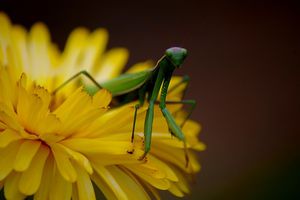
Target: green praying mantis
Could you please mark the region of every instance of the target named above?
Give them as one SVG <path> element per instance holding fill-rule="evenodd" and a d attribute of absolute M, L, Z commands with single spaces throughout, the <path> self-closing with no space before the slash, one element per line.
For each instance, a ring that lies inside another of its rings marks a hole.
<path fill-rule="evenodd" d="M 196 104 L 195 100 L 167 101 L 166 99 L 168 92 L 183 83 L 188 83 L 189 81 L 188 75 L 183 77 L 182 81 L 169 90 L 168 91 L 169 85 L 175 69 L 181 66 L 187 55 L 187 50 L 179 47 L 173 47 L 166 50 L 164 55 L 157 63 L 153 69 L 139 72 L 132 74 L 125 74 L 113 79 L 99 84 L 88 72 L 84 71 L 79 72 L 73 76 L 55 90 L 54 89 L 53 94 L 80 75 L 83 75 L 89 78 L 95 85 L 86 87 L 88 93 L 93 94 L 100 89 L 104 88 L 111 92 L 114 97 L 119 97 L 120 105 L 137 99 L 139 103 L 135 107 L 135 108 L 131 140 L 132 144 L 134 140 L 134 134 L 137 115 L 137 111 L 144 103 L 147 97 L 148 107 L 144 124 L 144 153 L 140 158 L 140 160 L 144 159 L 150 150 L 151 146 L 152 128 L 154 116 L 154 108 L 155 104 L 159 104 L 160 109 L 168 125 L 171 134 L 180 140 L 183 141 L 184 145 L 186 160 L 188 166 L 188 156 L 187 154 L 185 137 L 181 129 L 183 125 L 190 116 Z M 179 126 L 172 115 L 167 109 L 166 104 L 186 104 L 191 105 L 190 109 L 182 124 Z M 133 151 L 128 151 L 128 153 L 133 153 Z M 159 101 L 158 98 L 159 92 L 160 94 Z"/>

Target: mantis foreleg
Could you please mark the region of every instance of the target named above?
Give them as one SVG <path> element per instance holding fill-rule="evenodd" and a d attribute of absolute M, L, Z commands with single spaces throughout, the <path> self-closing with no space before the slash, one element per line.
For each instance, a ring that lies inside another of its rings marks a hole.
<path fill-rule="evenodd" d="M 144 153 L 140 158 L 142 161 L 149 151 L 151 146 L 151 142 L 152 128 L 154 116 L 154 106 L 158 96 L 160 88 L 165 77 L 165 73 L 164 69 L 160 68 L 157 75 L 152 92 L 151 91 L 151 96 L 150 96 L 148 109 L 146 115 L 144 126 L 144 147 L 145 145 Z M 164 60 L 159 64 L 163 65 L 168 61 Z M 168 79 L 171 79 L 171 75 L 170 78 Z"/>

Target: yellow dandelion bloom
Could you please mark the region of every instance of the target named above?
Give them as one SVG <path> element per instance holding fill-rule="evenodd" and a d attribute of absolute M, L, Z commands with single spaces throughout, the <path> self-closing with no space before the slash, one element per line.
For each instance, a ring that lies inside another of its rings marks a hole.
<path fill-rule="evenodd" d="M 0 188 L 4 188 L 4 194 L 7 199 L 22 199 L 32 194 L 34 199 L 92 199 L 96 199 L 94 185 L 98 187 L 108 199 L 149 199 L 153 196 L 159 199 L 158 190 L 168 190 L 176 196 L 182 196 L 189 191 L 186 175 L 200 171 L 200 166 L 193 151 L 189 151 L 190 163 L 186 166 L 182 142 L 170 136 L 165 120 L 157 107 L 155 109 L 155 116 L 153 127 L 152 149 L 144 161 L 138 161 L 143 152 L 143 124 L 145 116 L 146 105 L 138 111 L 134 149 L 132 154 L 128 153 L 128 149 L 133 148 L 130 140 L 132 128 L 133 112 L 133 103 L 114 109 L 109 110 L 108 106 L 113 98 L 107 90 L 101 90 L 91 97 L 75 84 L 63 90 L 64 98 L 60 99 L 50 93 L 68 78 L 82 69 L 87 70 L 95 75 L 96 80 L 101 81 L 118 76 L 121 72 L 127 59 L 128 53 L 126 49 L 116 48 L 104 53 L 108 35 L 105 30 L 99 29 L 91 33 L 82 28 L 77 29 L 71 33 L 64 51 L 60 53 L 50 39 L 50 35 L 45 25 L 40 23 L 33 26 L 28 34 L 22 26 L 12 25 L 5 14 L 0 13 L 0 156 Z M 199 125 L 195 122 L 188 120 L 183 129 L 187 139 L 187 149 L 202 150 L 206 147 L 198 141 Z M 179 123 L 183 121 L 184 115 L 181 106 L 173 105 L 168 107 Z M 181 97 L 183 86 L 170 93 L 169 98 L 176 100 Z M 149 67 L 150 63 L 137 64 L 128 73 Z M 173 79 L 173 85 L 181 79 Z"/>

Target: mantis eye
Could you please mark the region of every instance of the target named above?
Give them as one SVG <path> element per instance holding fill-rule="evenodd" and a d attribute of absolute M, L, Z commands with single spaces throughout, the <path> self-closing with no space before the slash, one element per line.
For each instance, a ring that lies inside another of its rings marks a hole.
<path fill-rule="evenodd" d="M 170 61 L 177 67 L 178 67 L 182 64 L 185 59 L 187 55 L 187 50 L 183 48 L 177 47 L 173 47 L 168 49 L 167 49 L 165 53 L 165 54 Z"/>

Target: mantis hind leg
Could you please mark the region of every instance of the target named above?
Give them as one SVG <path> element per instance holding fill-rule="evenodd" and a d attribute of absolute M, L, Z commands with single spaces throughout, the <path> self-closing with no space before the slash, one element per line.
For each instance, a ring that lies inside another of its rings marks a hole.
<path fill-rule="evenodd" d="M 186 167 L 188 167 L 189 163 L 188 149 L 187 148 L 186 139 L 181 129 L 177 124 L 175 120 L 171 114 L 167 109 L 166 107 L 162 108 L 161 106 L 161 110 L 166 120 L 170 131 L 172 135 L 173 135 L 179 139 L 179 140 L 183 141 L 184 152 L 186 163 Z"/>
<path fill-rule="evenodd" d="M 77 73 L 63 83 L 52 92 L 53 96 L 55 94 L 64 87 L 81 75 L 85 76 L 86 77 L 90 80 L 93 81 L 91 82 L 100 89 L 102 89 L 102 86 L 89 74 L 86 70 L 82 70 L 84 71 L 81 71 Z"/>
<path fill-rule="evenodd" d="M 180 129 L 182 129 L 187 120 L 189 119 L 196 106 L 196 101 L 194 100 L 182 100 L 180 101 L 166 101 L 165 104 L 177 104 L 190 105 L 190 106 L 189 110 L 187 114 L 184 118 L 180 125 Z M 184 152 L 185 156 L 186 163 L 186 167 L 188 167 L 189 163 L 189 159 L 188 150 L 185 138 L 183 137 L 182 141 L 183 141 Z M 166 118 L 171 134 L 177 137 L 177 136 L 172 130 L 169 125 L 168 119 Z M 165 117 L 171 117 L 173 118 L 170 114 L 170 116 L 164 114 L 165 111 L 162 110 L 163 113 Z M 175 119 L 174 122 L 176 125 Z M 171 123 L 173 123 L 172 121 Z"/>
<path fill-rule="evenodd" d="M 196 106 L 196 101 L 194 100 L 182 100 L 180 101 L 166 101 L 166 104 L 174 104 L 172 105 L 176 104 L 189 105 L 190 107 L 189 106 L 188 111 L 186 115 L 180 125 L 180 128 L 184 128 L 183 127 L 188 119 L 189 119 L 193 112 Z"/>

